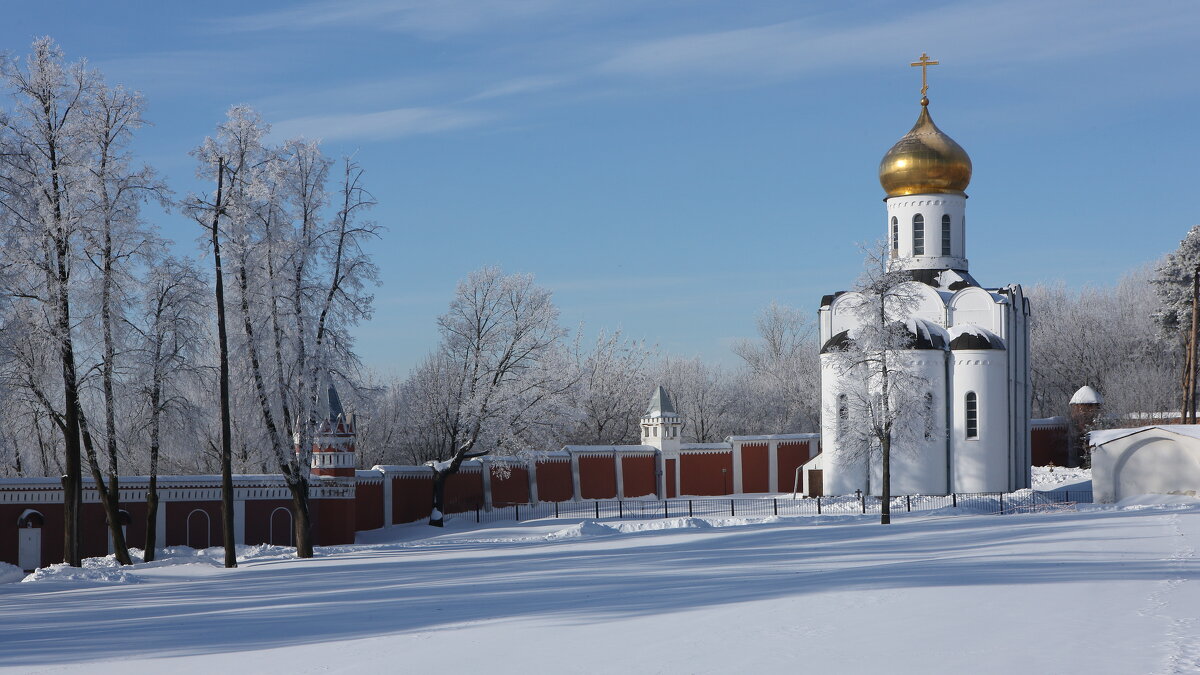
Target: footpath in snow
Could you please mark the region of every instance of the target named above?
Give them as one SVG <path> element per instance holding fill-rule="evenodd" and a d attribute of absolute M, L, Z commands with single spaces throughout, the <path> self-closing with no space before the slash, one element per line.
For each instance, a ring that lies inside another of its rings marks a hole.
<path fill-rule="evenodd" d="M 21 582 L 0 584 L 0 668 L 10 672 L 214 672 L 371 672 L 412 671 L 516 673 L 545 669 L 571 673 L 716 673 L 797 670 L 837 672 L 1106 673 L 1178 673 L 1200 671 L 1200 588 L 1195 553 L 1200 537 L 1200 503 L 1191 498 L 1144 498 L 1113 506 L 1084 505 L 1016 515 L 897 514 L 895 524 L 881 527 L 872 516 L 681 518 L 631 521 L 543 520 L 479 527 L 459 521 L 446 531 L 415 524 L 366 533 L 359 545 L 320 549 L 316 560 L 294 560 L 285 548 L 243 548 L 238 570 L 220 568 L 220 550 L 173 549 L 163 561 L 121 569 L 100 558 L 84 570 L 46 569 Z"/>

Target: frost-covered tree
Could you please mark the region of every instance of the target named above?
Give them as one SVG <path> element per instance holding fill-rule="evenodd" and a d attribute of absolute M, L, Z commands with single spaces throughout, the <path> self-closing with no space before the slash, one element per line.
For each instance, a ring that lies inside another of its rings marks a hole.
<path fill-rule="evenodd" d="M 881 524 L 890 524 L 891 462 L 893 450 L 915 444 L 926 425 L 921 423 L 927 413 L 923 392 L 927 390 L 927 381 L 917 373 L 910 356 L 916 333 L 937 329 L 922 320 L 910 318 L 919 298 L 910 275 L 890 260 L 888 247 L 883 243 L 868 250 L 863 271 L 847 300 L 856 324 L 843 344 L 827 350 L 825 356 L 841 387 L 837 393 L 838 409 L 824 411 L 839 418 L 838 445 L 841 457 L 865 459 L 869 471 L 872 458 L 878 457 L 881 465 Z"/>
<path fill-rule="evenodd" d="M 772 303 L 756 319 L 759 339 L 742 341 L 734 346 L 734 352 L 742 358 L 751 375 L 750 387 L 751 395 L 761 413 L 754 417 L 774 433 L 812 431 L 820 427 L 820 365 L 815 322 L 799 309 Z"/>
<path fill-rule="evenodd" d="M 743 398 L 735 385 L 736 379 L 721 366 L 705 364 L 700 358 L 681 359 L 668 357 L 661 362 L 659 380 L 671 393 L 678 412 L 684 420 L 684 440 L 701 443 L 718 442 L 737 430 L 740 416 L 740 402 Z"/>
<path fill-rule="evenodd" d="M 1031 375 L 1035 415 L 1043 416 L 1066 415 L 1070 396 L 1083 385 L 1093 386 L 1105 394 L 1105 423 L 1120 423 L 1121 418 L 1140 419 L 1140 414 L 1169 412 L 1178 409 L 1178 377 L 1182 356 L 1177 336 L 1147 329 L 1160 319 L 1155 270 L 1151 268 L 1141 268 L 1128 273 L 1112 286 L 1069 288 L 1062 284 L 1034 285 L 1026 293 L 1034 307 L 1030 329 Z"/>
<path fill-rule="evenodd" d="M 1178 342 L 1183 355 L 1180 382 L 1182 393 L 1181 413 L 1185 422 L 1196 423 L 1196 398 L 1198 363 L 1197 335 L 1200 330 L 1200 224 L 1191 228 L 1176 250 L 1166 255 L 1157 266 L 1154 281 L 1160 300 L 1159 325 L 1164 335 Z"/>
<path fill-rule="evenodd" d="M 298 557 L 312 557 L 312 547 L 308 495 L 313 433 L 330 377 L 349 377 L 358 365 L 348 329 L 370 315 L 372 297 L 366 288 L 376 281 L 376 269 L 363 248 L 364 241 L 377 235 L 378 226 L 363 215 L 375 202 L 362 184 L 363 170 L 347 158 L 335 182 L 328 175 L 332 164 L 311 141 L 288 141 L 277 147 L 264 143 L 270 128 L 253 109 L 235 105 L 216 134 L 195 151 L 203 174 L 229 175 L 222 203 L 199 206 L 199 213 L 214 214 L 227 243 L 228 270 L 235 290 L 233 311 L 238 329 L 238 365 L 261 419 L 261 432 L 250 436 L 263 441 L 289 488 L 294 506 Z"/>
<path fill-rule="evenodd" d="M 473 272 L 459 284 L 447 312 L 437 320 L 442 344 L 414 373 L 425 389 L 420 395 L 436 418 L 436 456 L 431 525 L 443 525 L 445 481 L 467 460 L 499 449 L 510 455 L 542 450 L 565 415 L 566 394 L 574 384 L 562 344 L 566 332 L 558 323 L 558 313 L 549 291 L 535 284 L 532 275 L 506 275 L 499 267 L 486 267 Z"/>
<path fill-rule="evenodd" d="M 49 37 L 35 41 L 28 59 L 23 62 L 7 58 L 0 66 L 0 75 L 12 97 L 12 106 L 0 114 L 0 216 L 4 221 L 6 320 L 30 330 L 30 343 L 53 353 L 58 376 L 53 384 L 48 372 L 25 372 L 24 384 L 60 433 L 64 446 L 64 560 L 74 566 L 80 565 L 78 522 L 83 478 L 80 451 L 82 401 L 80 397 L 77 344 L 79 273 L 90 198 L 95 193 L 96 154 L 90 133 L 97 117 L 96 97 L 101 77 L 82 63 L 67 65 L 62 51 Z M 23 360 L 25 366 L 50 365 L 37 357 Z"/>
<path fill-rule="evenodd" d="M 187 395 L 187 385 L 197 383 L 199 357 L 207 333 L 201 321 L 209 309 L 205 297 L 209 291 L 199 271 L 186 261 L 164 257 L 149 271 L 144 281 L 140 314 L 129 323 L 136 336 L 134 380 L 143 420 L 147 447 L 149 484 L 146 499 L 146 536 L 144 544 L 144 561 L 154 560 L 157 546 L 155 526 L 159 501 L 157 484 L 164 420 L 195 417 L 197 403 Z"/>
<path fill-rule="evenodd" d="M 620 330 L 610 333 L 601 330 L 591 350 L 575 349 L 574 367 L 578 373 L 576 387 L 572 388 L 570 405 L 573 409 L 575 426 L 567 439 L 574 442 L 593 444 L 622 444 L 639 442 L 639 420 L 644 408 L 644 400 L 654 383 L 651 377 L 654 352 L 639 341 L 626 339 Z M 563 420 L 563 428 L 568 428 L 572 419 Z"/>

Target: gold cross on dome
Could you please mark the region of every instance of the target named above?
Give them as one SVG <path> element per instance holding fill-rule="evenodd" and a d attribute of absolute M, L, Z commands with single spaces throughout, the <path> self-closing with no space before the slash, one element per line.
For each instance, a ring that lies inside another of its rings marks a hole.
<path fill-rule="evenodd" d="M 926 94 L 928 88 L 927 83 L 927 67 L 935 65 L 939 65 L 939 61 L 931 60 L 924 51 L 918 61 L 910 64 L 913 67 L 922 67 L 922 86 L 921 91 L 923 98 Z"/>

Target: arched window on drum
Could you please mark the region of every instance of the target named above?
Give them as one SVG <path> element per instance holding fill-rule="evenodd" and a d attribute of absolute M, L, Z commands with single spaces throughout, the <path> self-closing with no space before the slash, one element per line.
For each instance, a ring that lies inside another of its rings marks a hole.
<path fill-rule="evenodd" d="M 974 392 L 968 392 L 965 396 L 965 437 L 969 439 L 978 437 L 978 406 L 977 397 Z"/>

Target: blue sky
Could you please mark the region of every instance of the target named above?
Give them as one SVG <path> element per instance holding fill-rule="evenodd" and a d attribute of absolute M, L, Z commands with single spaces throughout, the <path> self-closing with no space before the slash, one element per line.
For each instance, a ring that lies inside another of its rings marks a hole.
<path fill-rule="evenodd" d="M 929 70 L 933 119 L 970 153 L 975 167 L 968 205 L 968 254 L 973 275 L 986 285 L 1062 280 L 1072 285 L 1112 283 L 1120 274 L 1173 248 L 1197 217 L 1200 4 L 1193 2 L 870 2 L 848 3 L 574 0 L 213 2 L 11 2 L 0 25 L 0 48 L 23 55 L 35 36 L 51 34 L 72 58 L 86 57 L 113 81 L 144 92 L 153 126 L 140 133 L 138 151 L 182 193 L 197 188 L 188 151 L 209 134 L 232 103 L 253 104 L 282 135 L 322 138 L 329 154 L 355 153 L 379 202 L 373 216 L 389 230 L 372 248 L 383 271 L 373 320 L 357 331 L 361 356 L 378 369 L 404 372 L 436 344 L 435 317 L 445 309 L 457 280 L 486 263 L 530 274 L 554 291 L 566 324 L 622 330 L 674 354 L 733 364 L 730 343 L 753 334 L 754 314 L 773 300 L 815 310 L 820 296 L 851 284 L 861 264 L 858 245 L 884 236 L 885 214 L 876 174 L 879 159 L 917 118 L 920 75 L 907 65 L 924 51 L 943 64 Z M 176 215 L 157 216 L 166 233 L 190 252 L 196 226 Z"/>

